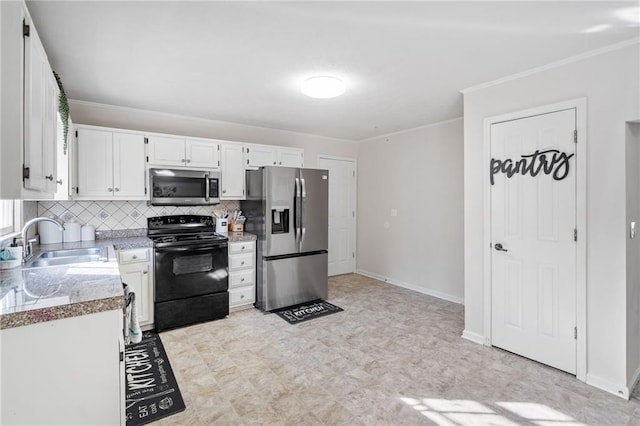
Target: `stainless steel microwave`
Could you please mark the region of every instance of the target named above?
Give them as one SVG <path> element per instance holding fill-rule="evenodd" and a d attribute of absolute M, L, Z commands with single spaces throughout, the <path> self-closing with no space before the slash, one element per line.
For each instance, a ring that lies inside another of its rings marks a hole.
<path fill-rule="evenodd" d="M 219 203 L 219 189 L 220 177 L 218 172 L 211 171 L 178 170 L 170 169 L 149 169 L 151 194 L 150 205 L 170 205 L 174 206 L 195 205 L 210 205 Z"/>

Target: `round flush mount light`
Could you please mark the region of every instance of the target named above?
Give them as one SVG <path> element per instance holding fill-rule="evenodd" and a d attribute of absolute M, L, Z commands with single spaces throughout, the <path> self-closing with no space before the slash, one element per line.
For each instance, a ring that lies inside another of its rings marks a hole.
<path fill-rule="evenodd" d="M 306 79 L 303 81 L 301 89 L 304 94 L 313 98 L 326 99 L 336 97 L 342 95 L 345 91 L 345 85 L 342 80 L 336 77 L 328 76 L 315 76 Z"/>

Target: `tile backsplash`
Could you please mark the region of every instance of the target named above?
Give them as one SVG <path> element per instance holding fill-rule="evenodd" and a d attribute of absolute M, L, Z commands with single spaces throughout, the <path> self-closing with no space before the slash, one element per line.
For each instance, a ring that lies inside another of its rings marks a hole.
<path fill-rule="evenodd" d="M 73 220 L 83 225 L 88 224 L 93 225 L 97 231 L 143 228 L 147 227 L 147 217 L 184 214 L 211 215 L 213 211 L 220 212 L 226 210 L 232 211 L 239 207 L 239 201 L 224 201 L 214 206 L 148 206 L 146 201 L 40 201 L 37 208 L 39 216 L 52 217 L 56 216 L 66 222 Z"/>

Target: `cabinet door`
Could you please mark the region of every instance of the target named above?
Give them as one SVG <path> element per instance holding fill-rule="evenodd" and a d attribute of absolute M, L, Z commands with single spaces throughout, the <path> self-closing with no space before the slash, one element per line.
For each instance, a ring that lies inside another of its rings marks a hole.
<path fill-rule="evenodd" d="M 25 42 L 24 67 L 24 117 L 25 121 L 24 132 L 24 167 L 28 169 L 28 178 L 24 178 L 24 188 L 43 192 L 48 190 L 46 169 L 45 150 L 47 129 L 45 128 L 46 112 L 47 105 L 46 101 L 48 85 L 48 74 L 50 70 L 45 50 L 32 24 L 30 37 L 24 37 Z"/>
<path fill-rule="evenodd" d="M 252 167 L 271 166 L 277 164 L 277 160 L 276 149 L 273 147 L 261 145 L 252 145 L 247 148 L 247 166 Z"/>
<path fill-rule="evenodd" d="M 218 169 L 220 164 L 219 158 L 220 148 L 219 144 L 213 142 L 190 140 L 186 140 L 186 166 L 195 168 Z"/>
<path fill-rule="evenodd" d="M 299 149 L 284 149 L 280 148 L 278 151 L 278 166 L 289 167 L 304 167 L 303 156 L 303 150 Z"/>
<path fill-rule="evenodd" d="M 176 166 L 186 166 L 185 147 L 185 139 L 180 139 L 167 137 L 153 136 L 148 136 L 149 156 L 149 164 L 153 165 Z"/>
<path fill-rule="evenodd" d="M 44 162 L 44 167 L 46 186 L 46 192 L 55 194 L 57 185 L 55 181 L 58 180 L 56 167 L 57 161 L 57 155 L 56 150 L 58 143 L 58 126 L 59 118 L 58 114 L 59 90 L 56 79 L 47 62 L 47 70 L 45 84 L 45 96 L 43 130 Z"/>
<path fill-rule="evenodd" d="M 145 162 L 144 136 L 140 134 L 113 133 L 113 160 L 114 197 L 145 199 Z"/>
<path fill-rule="evenodd" d="M 244 155 L 244 146 L 235 144 L 221 144 L 221 180 L 220 184 L 221 188 L 220 195 L 220 199 L 233 199 L 237 200 L 245 198 L 245 178 Z"/>
<path fill-rule="evenodd" d="M 78 150 L 77 154 L 78 166 L 77 192 L 79 197 L 89 198 L 94 197 L 98 199 L 113 198 L 113 165 L 112 132 L 92 129 L 79 128 L 77 142 Z"/>
<path fill-rule="evenodd" d="M 151 312 L 153 307 L 152 302 L 151 291 L 150 268 L 149 263 L 140 263 L 136 264 L 132 264 L 120 267 L 120 273 L 122 282 L 128 285 L 134 289 L 136 296 L 136 308 L 140 325 L 143 326 L 152 322 Z"/>

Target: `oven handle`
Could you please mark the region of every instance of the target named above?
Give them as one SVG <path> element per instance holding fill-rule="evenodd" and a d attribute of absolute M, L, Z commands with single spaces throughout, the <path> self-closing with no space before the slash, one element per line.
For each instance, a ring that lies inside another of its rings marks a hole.
<path fill-rule="evenodd" d="M 215 245 L 199 246 L 191 246 L 169 247 L 159 247 L 161 248 L 156 247 L 154 251 L 162 253 L 173 252 L 189 252 L 187 251 L 195 252 L 210 251 L 213 249 L 226 249 L 228 246 L 227 242 Z"/>

